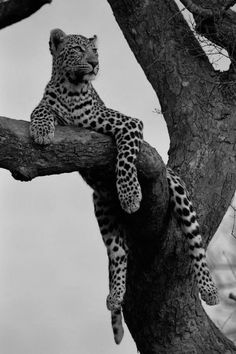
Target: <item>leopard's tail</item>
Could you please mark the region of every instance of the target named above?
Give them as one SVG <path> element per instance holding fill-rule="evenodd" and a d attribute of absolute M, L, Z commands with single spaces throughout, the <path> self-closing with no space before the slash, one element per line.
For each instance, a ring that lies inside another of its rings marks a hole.
<path fill-rule="evenodd" d="M 113 332 L 114 338 L 116 344 L 120 344 L 120 343 L 122 340 L 124 333 L 124 331 L 122 321 L 122 313 L 121 309 L 116 310 L 112 311 L 111 312 L 111 319 Z"/>
<path fill-rule="evenodd" d="M 193 207 L 188 195 L 188 192 L 184 183 L 169 167 L 167 170 L 167 178 L 169 186 L 170 198 L 171 206 L 189 243 L 189 253 L 192 260 L 194 271 L 201 297 L 208 305 L 214 305 L 219 303 L 218 291 L 213 281 L 207 265 L 205 251 L 203 247 L 201 233 L 200 235 L 199 225 L 196 218 L 196 213 L 193 209 Z"/>

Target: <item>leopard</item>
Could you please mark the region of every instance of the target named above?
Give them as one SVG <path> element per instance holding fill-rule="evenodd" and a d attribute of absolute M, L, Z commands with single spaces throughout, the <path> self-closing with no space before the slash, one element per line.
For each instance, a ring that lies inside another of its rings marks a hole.
<path fill-rule="evenodd" d="M 114 139 L 117 150 L 116 164 L 115 169 L 117 194 L 121 209 L 128 214 L 136 213 L 140 206 L 142 199 L 142 193 L 138 177 L 136 163 L 143 139 L 143 122 L 137 118 L 130 117 L 107 107 L 99 96 L 92 83 L 99 71 L 99 65 L 96 34 L 92 38 L 74 34 L 68 34 L 57 28 L 51 31 L 49 41 L 49 47 L 52 57 L 52 72 L 50 80 L 46 86 L 43 97 L 32 113 L 29 130 L 33 143 L 43 146 L 53 143 L 56 125 L 64 126 L 69 125 L 87 129 L 110 136 Z M 114 210 L 108 190 L 100 189 L 99 185 L 94 184 L 93 199 L 95 214 L 102 237 L 107 251 L 109 267 L 109 292 L 106 302 L 108 310 L 111 311 L 111 319 L 114 339 L 117 344 L 121 343 L 124 333 L 122 321 L 122 308 L 126 291 L 126 278 L 129 252 L 126 231 L 121 219 Z M 196 279 L 201 297 L 208 305 L 216 305 L 219 301 L 218 293 L 207 265 L 205 252 L 197 218 L 184 182 L 171 168 L 167 167 L 166 172 L 167 183 L 169 187 L 170 207 L 179 223 L 189 244 L 189 251 Z"/>

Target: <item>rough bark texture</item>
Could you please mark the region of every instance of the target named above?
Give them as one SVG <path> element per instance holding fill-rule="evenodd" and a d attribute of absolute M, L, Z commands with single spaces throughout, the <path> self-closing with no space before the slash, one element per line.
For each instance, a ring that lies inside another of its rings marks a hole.
<path fill-rule="evenodd" d="M 229 96 L 227 83 L 224 77 L 215 72 L 178 9 L 174 1 L 108 0 L 116 18 L 133 52 L 158 96 L 168 128 L 171 141 L 169 156 L 169 164 L 183 176 L 190 190 L 199 216 L 205 243 L 207 244 L 215 232 L 233 196 L 236 184 L 235 143 L 235 117 L 236 103 L 234 95 Z M 163 229 L 163 234 L 156 237 L 156 246 L 154 241 L 147 246 L 144 240 L 132 245 L 129 266 L 128 288 L 124 309 L 125 319 L 137 345 L 138 350 L 143 354 L 156 353 L 215 353 L 236 352 L 235 348 L 215 327 L 205 314 L 199 302 L 196 290 L 193 286 L 189 270 L 189 261 L 186 255 L 186 248 L 181 236 L 173 224 L 168 222 Z M 134 233 L 138 230 L 130 230 L 131 240 L 135 238 Z"/>
<path fill-rule="evenodd" d="M 71 172 L 80 170 L 83 171 L 94 169 L 95 176 L 90 172 L 91 176 L 95 178 L 98 171 L 102 179 L 115 178 L 115 163 L 117 150 L 113 141 L 110 137 L 91 131 L 74 127 L 63 127 L 57 126 L 55 137 L 53 144 L 45 146 L 40 146 L 33 143 L 29 135 L 29 122 L 2 117 L 0 117 L 0 167 L 9 170 L 13 174 L 14 178 L 23 181 L 29 181 L 36 177 L 41 176 Z M 141 150 L 137 164 L 141 179 L 150 181 L 158 179 L 163 171 L 164 164 L 155 149 L 145 142 L 142 145 Z"/>
<path fill-rule="evenodd" d="M 26 18 L 41 8 L 44 4 L 48 4 L 52 2 L 52 0 L 7 0 L 9 1 L 0 2 L 0 29 L 13 24 Z"/>
<path fill-rule="evenodd" d="M 119 24 L 132 50 L 157 94 L 168 129 L 171 141 L 169 156 L 169 165 L 179 172 L 185 180 L 192 195 L 202 227 L 204 241 L 207 245 L 217 228 L 232 198 L 236 185 L 235 127 L 236 99 L 234 84 L 233 70 L 223 74 L 216 73 L 186 23 L 173 0 L 108 0 Z M 143 193 L 143 199 L 140 210 L 132 216 L 121 212 L 127 229 L 130 250 L 128 271 L 127 290 L 124 307 L 125 320 L 141 354 L 180 353 L 236 353 L 236 349 L 230 341 L 225 338 L 206 315 L 201 305 L 191 271 L 186 243 L 174 220 L 170 218 L 168 207 L 168 193 L 163 163 L 154 150 L 144 142 L 138 161 L 138 171 Z M 74 128 L 66 127 L 57 128 L 54 144 L 46 147 L 32 146 L 28 133 L 28 122 L 0 118 L 0 167 L 10 170 L 14 178 L 27 181 L 35 177 L 79 170 L 82 175 L 90 185 L 96 179 L 109 186 L 110 192 L 116 198 L 114 170 L 116 150 L 111 139 L 96 133 Z M 227 37 L 234 39 L 234 21 L 227 17 L 231 13 L 229 9 L 222 19 L 222 23 L 227 19 L 227 26 L 232 29 L 231 37 Z M 195 4 L 204 7 L 204 0 L 195 0 Z M 209 9 L 217 0 L 208 1 Z M 213 35 L 210 39 L 218 43 Z M 227 0 L 227 6 L 233 2 Z"/>
<path fill-rule="evenodd" d="M 192 14 L 201 16 L 206 18 L 208 17 L 212 17 L 216 16 L 218 17 L 223 16 L 228 9 L 233 6 L 236 2 L 235 0 L 230 0 L 218 1 L 213 4 L 212 0 L 210 4 L 207 4 L 200 1 L 200 4 L 198 1 L 186 0 L 181 0 L 182 3 Z"/>
<path fill-rule="evenodd" d="M 200 34 L 204 36 L 209 40 L 215 44 L 223 48 L 227 51 L 229 56 L 231 60 L 230 77 L 227 79 L 235 80 L 236 53 L 235 49 L 236 37 L 236 13 L 230 9 L 226 12 L 225 6 L 227 10 L 227 2 L 231 7 L 236 1 L 219 1 L 215 0 L 212 6 L 213 0 L 207 0 L 203 2 L 202 0 L 195 0 L 196 8 L 200 9 L 202 5 L 209 10 L 210 6 L 212 10 L 212 13 L 204 13 L 204 11 L 193 11 L 193 16 L 196 23 L 196 31 Z M 186 1 L 182 1 L 183 3 Z"/>

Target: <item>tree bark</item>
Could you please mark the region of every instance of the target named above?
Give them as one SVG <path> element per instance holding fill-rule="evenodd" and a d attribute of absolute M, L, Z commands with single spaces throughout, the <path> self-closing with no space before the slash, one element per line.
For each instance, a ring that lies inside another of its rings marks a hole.
<path fill-rule="evenodd" d="M 44 4 L 48 4 L 52 2 L 52 0 L 9 0 L 7 1 L 0 1 L 0 29 L 4 28 L 30 16 L 32 14 L 40 9 Z"/>
<path fill-rule="evenodd" d="M 202 0 L 194 0 L 195 9 L 189 7 L 187 3 L 191 2 L 191 0 L 182 0 L 182 2 L 190 12 L 192 12 L 196 24 L 195 28 L 197 32 L 201 35 L 205 36 L 208 40 L 226 50 L 231 60 L 230 77 L 228 75 L 227 79 L 231 78 L 231 81 L 235 81 L 236 57 L 235 43 L 236 41 L 236 13 L 229 8 L 234 5 L 236 1 L 220 1 L 218 0 L 212 5 L 213 0 L 204 0 L 204 9 L 202 8 L 203 2 Z"/>
<path fill-rule="evenodd" d="M 202 229 L 204 243 L 207 245 L 217 228 L 232 199 L 236 185 L 235 126 L 236 98 L 233 93 L 228 97 L 228 77 L 233 78 L 233 74 L 229 71 L 227 81 L 225 75 L 215 72 L 208 59 L 182 16 L 173 0 L 108 0 L 119 24 L 131 48 L 158 96 L 167 125 L 170 137 L 169 165 L 180 173 L 186 182 L 194 200 Z M 168 205 L 168 192 L 164 165 L 159 156 L 147 143 L 143 143 L 137 164 L 143 195 L 143 199 L 140 210 L 132 215 L 127 215 L 119 209 L 128 234 L 129 252 L 127 287 L 124 306 L 125 320 L 141 354 L 180 353 L 236 353 L 236 349 L 232 342 L 225 338 L 207 316 L 201 305 L 190 266 L 186 243 L 174 220 L 170 216 Z M 14 178 L 24 181 L 29 181 L 38 176 L 76 171 L 80 172 L 89 185 L 99 181 L 103 187 L 109 189 L 112 197 L 118 204 L 115 187 L 115 163 L 116 149 L 112 140 L 97 133 L 69 127 L 57 127 L 55 141 L 52 145 L 44 147 L 33 145 L 29 138 L 28 123 L 21 121 L 16 121 L 1 117 L 0 122 L 0 167 L 10 170 Z M 196 0 L 197 5 L 202 4 Z"/>
<path fill-rule="evenodd" d="M 222 76 L 215 71 L 178 9 L 174 1 L 152 0 L 146 1 L 108 0 L 118 23 L 133 52 L 158 96 L 170 136 L 169 165 L 180 172 L 192 194 L 202 228 L 204 242 L 206 246 L 214 234 L 233 196 L 236 184 L 235 143 L 235 117 L 236 103 L 234 98 L 229 98 L 225 92 L 225 83 Z M 226 352 L 235 353 L 236 349 L 231 342 L 227 340 L 207 317 L 199 301 L 196 288 L 193 286 L 185 244 L 174 222 L 166 220 L 162 233 L 156 235 L 156 241 L 147 244 L 146 239 L 141 239 L 137 242 L 137 228 L 130 229 L 130 252 L 127 290 L 124 308 L 125 320 L 141 354 L 159 353 L 222 353 Z"/>

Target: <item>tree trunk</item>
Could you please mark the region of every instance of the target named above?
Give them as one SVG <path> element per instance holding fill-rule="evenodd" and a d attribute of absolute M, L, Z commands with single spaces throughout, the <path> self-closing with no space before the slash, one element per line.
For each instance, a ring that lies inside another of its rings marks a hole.
<path fill-rule="evenodd" d="M 236 97 L 234 93 L 234 70 L 221 74 L 215 72 L 173 0 L 108 0 L 119 24 L 131 48 L 158 96 L 167 125 L 170 137 L 169 165 L 183 177 L 192 195 L 202 227 L 203 238 L 205 245 L 209 243 L 230 203 L 236 186 L 235 141 L 235 129 Z M 186 243 L 181 232 L 170 215 L 168 205 L 168 191 L 164 165 L 159 156 L 147 143 L 143 143 L 137 164 L 143 195 L 143 199 L 140 210 L 131 216 L 118 209 L 127 230 L 130 253 L 129 254 L 127 288 L 123 310 L 126 322 L 141 354 L 180 353 L 236 353 L 236 349 L 232 342 L 225 338 L 208 317 L 202 307 L 192 273 Z M 29 138 L 28 123 L 0 118 L 0 167 L 10 170 L 14 178 L 27 181 L 35 177 L 78 170 L 90 185 L 98 180 L 110 188 L 111 194 L 117 200 L 115 185 L 115 163 L 116 149 L 111 139 L 96 133 L 70 127 L 57 127 L 55 141 L 51 146 L 43 147 L 33 145 Z M 211 23 L 201 10 L 205 26 L 199 26 L 199 31 L 208 29 Z M 195 5 L 202 6 L 202 1 L 196 0 Z M 226 16 L 227 22 L 228 27 L 230 22 L 230 17 Z M 229 53 L 233 58 L 234 50 Z M 193 1 L 184 0 L 188 4 Z"/>
<path fill-rule="evenodd" d="M 118 23 L 133 52 L 158 96 L 170 136 L 169 165 L 180 173 L 190 190 L 202 227 L 204 243 L 207 245 L 214 234 L 233 196 L 236 184 L 235 143 L 235 116 L 236 104 L 235 97 L 227 97 L 228 76 L 226 83 L 225 74 L 216 73 L 178 9 L 174 1 L 152 0 L 144 1 L 108 0 Z M 143 228 L 137 223 L 129 225 L 130 243 L 130 250 L 128 273 L 128 281 L 124 309 L 125 320 L 140 352 L 144 354 L 159 353 L 236 353 L 236 349 L 231 342 L 224 337 L 207 316 L 200 303 L 196 287 L 193 283 L 185 242 L 174 221 L 166 217 L 161 231 L 152 236 L 152 230 L 145 230 L 149 220 L 142 220 Z"/>

